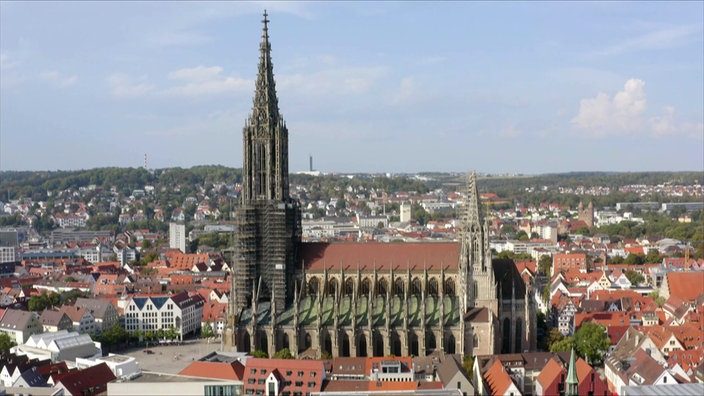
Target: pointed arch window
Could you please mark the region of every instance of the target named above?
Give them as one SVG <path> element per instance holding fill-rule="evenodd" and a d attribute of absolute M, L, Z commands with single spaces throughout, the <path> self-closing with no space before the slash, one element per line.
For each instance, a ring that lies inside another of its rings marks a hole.
<path fill-rule="evenodd" d="M 433 296 L 437 296 L 439 293 L 438 282 L 436 278 L 431 278 L 428 283 L 428 291 L 429 295 Z"/>

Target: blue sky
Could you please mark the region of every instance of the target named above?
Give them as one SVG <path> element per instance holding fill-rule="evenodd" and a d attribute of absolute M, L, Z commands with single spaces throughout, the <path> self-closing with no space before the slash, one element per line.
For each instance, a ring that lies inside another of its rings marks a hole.
<path fill-rule="evenodd" d="M 635 171 L 704 170 L 704 2 L 288 2 L 1 2 L 0 7 L 0 170 L 54 170 L 141 166 L 146 152 L 150 168 L 219 164 L 231 167 L 242 166 L 242 127 L 251 107 L 264 8 L 269 12 L 272 52 L 280 109 L 290 131 L 290 171 L 308 170 L 308 155 L 313 155 L 315 168 L 323 171 L 368 172 L 466 171 L 528 174 L 575 171 Z"/>

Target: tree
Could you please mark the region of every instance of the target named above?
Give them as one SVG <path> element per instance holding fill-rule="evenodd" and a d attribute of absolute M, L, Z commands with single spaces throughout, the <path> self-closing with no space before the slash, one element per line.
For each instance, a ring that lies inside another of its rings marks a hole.
<path fill-rule="evenodd" d="M 261 350 L 256 350 L 252 352 L 252 356 L 256 358 L 267 358 L 269 357 L 267 353 Z"/>
<path fill-rule="evenodd" d="M 665 304 L 666 300 L 664 297 L 659 295 L 659 291 L 657 289 L 649 294 L 649 296 L 653 298 L 657 305 L 661 308 Z"/>
<path fill-rule="evenodd" d="M 329 352 L 322 352 L 321 355 L 321 360 L 332 360 L 333 357 L 332 356 Z"/>
<path fill-rule="evenodd" d="M 585 322 L 574 335 L 574 344 L 576 351 L 592 365 L 601 365 L 605 355 L 611 345 L 611 341 L 605 327 L 597 323 L 589 322 Z"/>
<path fill-rule="evenodd" d="M 469 355 L 465 355 L 463 358 L 463 362 L 462 364 L 463 368 L 471 381 L 473 381 L 473 370 L 474 360 L 473 356 Z"/>
<path fill-rule="evenodd" d="M 273 358 L 278 359 L 294 359 L 294 358 L 292 354 L 288 348 L 284 348 L 278 351 L 277 351 L 273 357 Z"/>
<path fill-rule="evenodd" d="M 0 332 L 0 353 L 6 355 L 10 354 L 10 349 L 15 346 L 16 346 L 16 344 L 9 334 L 2 332 Z"/>
<path fill-rule="evenodd" d="M 148 264 L 159 259 L 159 258 L 158 254 L 154 252 L 151 252 L 144 255 L 143 260 L 146 264 Z"/>
<path fill-rule="evenodd" d="M 100 335 L 96 337 L 101 344 L 105 345 L 109 348 L 115 345 L 118 345 L 125 342 L 129 339 L 129 334 L 118 322 L 111 327 L 103 331 Z"/>
<path fill-rule="evenodd" d="M 580 227 L 575 233 L 580 235 L 589 236 L 591 235 L 591 232 L 589 228 L 587 227 Z"/>
<path fill-rule="evenodd" d="M 624 263 L 626 264 L 630 264 L 632 265 L 637 264 L 639 265 L 644 263 L 645 259 L 643 255 L 638 255 L 633 253 L 629 253 L 627 257 L 625 258 Z"/>
<path fill-rule="evenodd" d="M 645 257 L 645 263 L 658 263 L 662 262 L 662 257 L 657 249 L 650 249 Z"/>
<path fill-rule="evenodd" d="M 214 337 L 215 335 L 212 326 L 210 322 L 205 322 L 204 326 L 202 326 L 201 333 L 201 337 L 206 338 Z"/>
<path fill-rule="evenodd" d="M 550 352 L 554 352 L 569 351 L 575 347 L 575 341 L 573 336 L 567 336 L 560 340 L 555 342 L 550 345 Z"/>
<path fill-rule="evenodd" d="M 643 283 L 646 280 L 640 272 L 630 269 L 626 271 L 625 275 L 630 282 L 633 286 L 636 286 Z"/>
<path fill-rule="evenodd" d="M 543 289 L 541 295 L 542 298 L 544 303 L 547 304 L 550 302 L 550 287 L 549 285 L 545 285 Z"/>
<path fill-rule="evenodd" d="M 540 273 L 544 275 L 549 276 L 552 266 L 552 258 L 548 255 L 542 255 L 539 260 L 539 261 L 538 265 Z"/>
<path fill-rule="evenodd" d="M 537 312 L 536 317 L 536 325 L 537 333 L 542 336 L 541 337 L 541 338 L 548 333 L 548 329 L 549 329 L 547 322 L 547 318 L 544 312 Z"/>
<path fill-rule="evenodd" d="M 165 336 L 167 339 L 172 340 L 176 339 L 179 337 L 179 333 L 175 326 L 172 326 L 165 331 Z"/>
<path fill-rule="evenodd" d="M 551 328 L 544 341 L 544 346 L 543 344 L 545 350 L 553 351 L 553 346 L 565 339 L 565 337 L 557 328 Z"/>

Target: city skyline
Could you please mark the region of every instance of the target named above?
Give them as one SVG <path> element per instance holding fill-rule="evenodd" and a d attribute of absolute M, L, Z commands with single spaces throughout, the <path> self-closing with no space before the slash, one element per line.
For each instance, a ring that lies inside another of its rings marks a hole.
<path fill-rule="evenodd" d="M 185 3 L 19 3 L 2 1 L 0 12 L 0 170 L 64 170 L 111 166 L 139 167 L 147 153 L 150 168 L 203 165 L 242 166 L 242 127 L 251 109 L 263 9 L 267 8 L 279 105 L 289 130 L 291 172 L 307 170 L 310 154 L 320 171 L 355 172 L 467 171 L 532 174 L 577 171 L 652 171 L 701 170 L 704 159 L 702 14 L 704 3 L 512 3 L 325 3 L 243 2 Z"/>

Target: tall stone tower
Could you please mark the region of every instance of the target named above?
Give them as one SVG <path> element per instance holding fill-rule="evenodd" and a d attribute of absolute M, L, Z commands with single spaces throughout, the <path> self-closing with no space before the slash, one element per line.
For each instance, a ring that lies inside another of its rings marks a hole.
<path fill-rule="evenodd" d="M 582 201 L 580 201 L 578 207 L 578 220 L 584 221 L 590 228 L 594 226 L 594 210 L 593 203 L 590 201 L 586 209 L 584 207 Z"/>
<path fill-rule="evenodd" d="M 243 179 L 239 205 L 235 209 L 236 228 L 234 233 L 235 251 L 233 262 L 230 314 L 235 316 L 241 308 L 250 307 L 253 300 L 274 301 L 277 310 L 283 310 L 292 296 L 293 279 L 298 260 L 298 253 L 301 237 L 300 212 L 299 202 L 289 197 L 288 146 L 288 130 L 279 111 L 271 55 L 271 46 L 269 42 L 267 14 L 265 10 L 256 84 L 252 111 L 243 128 Z"/>
<path fill-rule="evenodd" d="M 470 173 L 467 180 L 467 198 L 462 216 L 462 227 L 460 233 L 460 275 L 461 289 L 464 295 L 460 298 L 464 313 L 468 308 L 481 307 L 487 308 L 494 312 L 498 311 L 496 288 L 491 251 L 489 247 L 488 228 L 488 223 L 482 221 L 475 173 Z"/>

